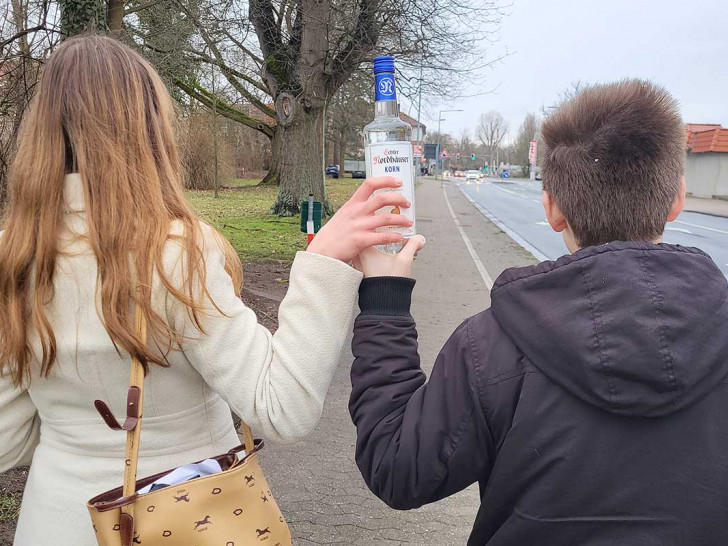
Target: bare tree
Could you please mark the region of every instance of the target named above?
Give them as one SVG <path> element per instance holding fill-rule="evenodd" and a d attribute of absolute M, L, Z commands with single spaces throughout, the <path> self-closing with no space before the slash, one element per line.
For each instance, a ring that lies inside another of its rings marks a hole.
<path fill-rule="evenodd" d="M 350 79 L 337 91 L 329 102 L 327 110 L 327 133 L 326 137 L 333 153 L 329 154 L 335 164 L 342 165 L 347 155 L 358 155 L 361 144 L 361 131 L 366 124 L 371 121 L 373 109 L 373 99 L 371 91 L 374 84 L 374 79 L 370 71 L 364 70 L 357 70 L 352 75 Z"/>
<path fill-rule="evenodd" d="M 581 92 L 588 88 L 589 84 L 584 83 L 580 79 L 571 83 L 565 90 L 560 93 L 557 100 L 554 104 L 547 106 L 541 105 L 541 111 L 542 117 L 546 117 L 554 110 L 565 103 L 576 97 Z"/>
<path fill-rule="evenodd" d="M 489 164 L 492 168 L 495 164 L 497 152 L 507 132 L 508 128 L 507 123 L 500 113 L 495 111 L 491 111 L 480 115 L 477 126 L 477 135 L 484 147 L 489 158 Z"/>
<path fill-rule="evenodd" d="M 513 156 L 513 160 L 516 164 L 521 166 L 524 176 L 530 176 L 530 164 L 529 160 L 530 142 L 537 134 L 539 130 L 540 124 L 538 119 L 534 113 L 527 113 L 521 125 L 512 149 Z"/>
<path fill-rule="evenodd" d="M 398 56 L 401 89 L 407 91 L 416 87 L 421 72 L 424 80 L 439 82 L 430 89 L 432 93 L 454 92 L 465 79 L 479 73 L 477 69 L 488 64 L 481 33 L 474 30 L 484 24 L 497 22 L 501 15 L 496 0 L 165 0 L 173 3 L 195 27 L 195 33 L 184 52 L 195 62 L 215 65 L 236 92 L 237 98 L 231 102 L 211 92 L 208 79 L 196 72 L 173 76 L 174 83 L 189 96 L 225 116 L 262 133 L 271 139 L 271 167 L 264 183 L 279 184 L 279 194 L 271 212 L 286 215 L 298 213 L 300 201 L 312 191 L 317 199 L 326 200 L 323 175 L 324 143 L 328 108 L 335 107 L 336 93 L 362 63 L 370 62 L 374 54 L 394 54 Z M 136 25 L 135 36 L 149 51 L 165 52 L 165 45 Z M 271 119 L 270 123 L 251 116 L 240 104 L 250 105 Z"/>

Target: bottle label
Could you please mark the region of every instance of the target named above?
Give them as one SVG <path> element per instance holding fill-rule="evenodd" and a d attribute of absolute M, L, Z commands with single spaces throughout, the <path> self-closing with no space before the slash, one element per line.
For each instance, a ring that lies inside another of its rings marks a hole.
<path fill-rule="evenodd" d="M 388 73 L 381 73 L 376 75 L 376 82 L 375 86 L 376 90 L 375 95 L 375 101 L 396 100 L 396 91 L 394 74 Z"/>
<path fill-rule="evenodd" d="M 401 193 L 413 204 L 410 208 L 386 207 L 378 210 L 376 214 L 392 213 L 401 214 L 415 221 L 414 178 L 412 144 L 408 141 L 399 141 L 368 145 L 365 149 L 367 173 L 368 178 L 384 176 L 391 176 L 402 180 L 401 188 L 379 190 L 375 193 L 390 191 Z M 376 231 L 391 231 L 401 233 L 407 238 L 416 235 L 415 224 L 410 227 L 397 226 L 381 228 Z"/>

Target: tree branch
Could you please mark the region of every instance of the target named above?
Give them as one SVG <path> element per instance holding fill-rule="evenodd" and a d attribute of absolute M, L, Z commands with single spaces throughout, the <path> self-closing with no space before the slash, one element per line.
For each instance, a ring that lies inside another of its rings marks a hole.
<path fill-rule="evenodd" d="M 0 43 L 0 50 L 4 48 L 11 43 L 31 33 L 43 30 L 51 32 L 58 32 L 52 29 L 49 29 L 43 25 L 39 25 L 27 29 L 21 30 L 11 37 L 1 42 Z"/>
<path fill-rule="evenodd" d="M 295 4 L 296 6 L 296 16 L 292 26 L 290 42 L 290 48 L 295 52 L 299 53 L 302 40 L 303 30 L 303 8 L 301 0 L 296 0 Z M 287 15 L 288 19 L 290 19 L 290 10 Z"/>
<path fill-rule="evenodd" d="M 191 97 L 210 109 L 215 110 L 224 117 L 245 125 L 262 133 L 272 140 L 274 133 L 274 128 L 260 120 L 251 117 L 240 110 L 226 103 L 198 84 L 186 82 L 179 78 L 173 78 L 174 85 Z"/>
<path fill-rule="evenodd" d="M 139 5 L 125 10 L 124 12 L 124 16 L 130 15 L 152 7 L 165 1 L 166 0 L 153 0 L 147 3 Z"/>
<path fill-rule="evenodd" d="M 282 46 L 282 40 L 281 33 L 278 28 L 275 21 L 274 12 L 271 0 L 249 0 L 250 18 L 257 34 L 263 55 L 265 59 L 276 55 Z"/>
<path fill-rule="evenodd" d="M 197 56 L 199 60 L 218 66 L 222 70 L 227 71 L 235 77 L 247 82 L 266 94 L 270 94 L 268 90 L 263 83 L 245 74 L 230 67 L 224 60 L 210 57 L 194 50 L 190 49 L 189 52 Z"/>
<path fill-rule="evenodd" d="M 344 84 L 352 72 L 364 59 L 376 44 L 379 37 L 379 26 L 377 22 L 377 14 L 380 8 L 381 0 L 360 0 L 360 8 L 354 33 L 347 43 L 334 59 L 331 79 L 333 87 L 337 88 Z"/>
<path fill-rule="evenodd" d="M 223 31 L 227 38 L 231 40 L 237 47 L 247 55 L 255 62 L 260 66 L 264 65 L 264 60 L 260 57 L 247 48 L 244 44 L 235 38 L 230 34 L 228 30 Z"/>

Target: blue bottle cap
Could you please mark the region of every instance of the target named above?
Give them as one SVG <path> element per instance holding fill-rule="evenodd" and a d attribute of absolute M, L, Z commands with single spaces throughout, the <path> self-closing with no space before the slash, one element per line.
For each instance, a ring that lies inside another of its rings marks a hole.
<path fill-rule="evenodd" d="M 388 73 L 394 73 L 394 57 L 390 56 L 380 56 L 374 58 L 373 74 Z"/>

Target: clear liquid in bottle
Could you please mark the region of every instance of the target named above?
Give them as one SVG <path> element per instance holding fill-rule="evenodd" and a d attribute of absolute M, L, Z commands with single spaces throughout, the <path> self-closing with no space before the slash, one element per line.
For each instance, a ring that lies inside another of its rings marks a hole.
<path fill-rule="evenodd" d="M 406 239 L 416 235 L 414 189 L 415 173 L 413 153 L 411 140 L 412 130 L 411 126 L 399 118 L 394 75 L 394 59 L 390 57 L 376 57 L 374 61 L 374 72 L 376 80 L 375 119 L 364 128 L 366 169 L 367 178 L 383 176 L 392 176 L 402 180 L 402 186 L 397 189 L 377 190 L 401 192 L 413 205 L 407 209 L 385 207 L 376 213 L 399 213 L 413 220 L 412 227 L 390 226 L 377 230 L 400 232 Z M 397 243 L 376 247 L 381 251 L 392 254 L 398 253 L 404 245 Z"/>

